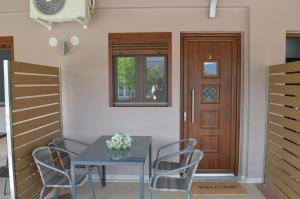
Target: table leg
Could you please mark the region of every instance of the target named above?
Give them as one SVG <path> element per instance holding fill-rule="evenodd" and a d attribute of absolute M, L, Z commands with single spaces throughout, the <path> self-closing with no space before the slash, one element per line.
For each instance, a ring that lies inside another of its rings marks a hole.
<path fill-rule="evenodd" d="M 92 199 L 96 199 L 96 196 L 93 182 L 92 177 L 92 173 L 91 173 L 92 171 L 90 167 L 91 166 L 87 166 L 88 174 L 88 180 L 90 191 L 91 197 Z"/>
<path fill-rule="evenodd" d="M 144 199 L 144 164 L 143 162 L 140 166 L 140 186 L 139 184 L 140 188 L 139 186 L 140 192 L 140 199 Z"/>
<path fill-rule="evenodd" d="M 76 181 L 75 170 L 75 166 L 72 162 L 71 164 L 71 185 L 72 195 L 72 199 L 77 199 L 76 186 Z"/>
<path fill-rule="evenodd" d="M 102 169 L 102 173 L 101 171 L 102 176 L 101 181 L 102 187 L 105 187 L 106 185 L 106 169 L 105 165 L 102 165 L 101 167 Z"/>
<path fill-rule="evenodd" d="M 149 149 L 149 182 L 150 184 L 150 180 L 152 175 L 152 144 L 150 144 Z"/>

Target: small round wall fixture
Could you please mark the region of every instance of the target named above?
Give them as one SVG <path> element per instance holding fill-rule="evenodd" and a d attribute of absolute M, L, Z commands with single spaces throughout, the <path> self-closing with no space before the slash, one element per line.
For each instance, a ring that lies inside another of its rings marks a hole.
<path fill-rule="evenodd" d="M 79 37 L 77 36 L 72 36 L 70 40 L 71 44 L 74 46 L 75 46 L 79 45 L 80 41 Z"/>
<path fill-rule="evenodd" d="M 49 45 L 52 47 L 56 47 L 58 44 L 58 39 L 55 37 L 51 37 L 49 40 Z"/>

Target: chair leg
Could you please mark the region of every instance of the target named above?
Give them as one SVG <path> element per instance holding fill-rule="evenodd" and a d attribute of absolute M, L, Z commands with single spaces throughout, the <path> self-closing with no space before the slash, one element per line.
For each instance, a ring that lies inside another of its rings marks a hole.
<path fill-rule="evenodd" d="M 59 195 L 60 188 L 55 188 L 54 195 L 54 199 L 58 199 Z"/>
<path fill-rule="evenodd" d="M 101 186 L 104 187 L 104 184 L 102 179 L 103 179 L 102 175 L 101 168 L 100 166 L 97 166 L 97 168 L 99 176 Z"/>
<path fill-rule="evenodd" d="M 153 189 L 150 189 L 149 192 L 149 199 L 155 199 L 155 194 Z"/>
<path fill-rule="evenodd" d="M 40 199 L 43 199 L 45 188 L 44 186 L 41 190 L 40 195 Z"/>
<path fill-rule="evenodd" d="M 188 194 L 188 199 L 193 199 L 192 190 L 190 190 L 186 193 Z"/>
<path fill-rule="evenodd" d="M 88 175 L 88 181 L 90 189 L 91 198 L 94 199 L 96 199 L 96 196 L 93 183 L 92 180 L 91 172 L 89 170 Z"/>

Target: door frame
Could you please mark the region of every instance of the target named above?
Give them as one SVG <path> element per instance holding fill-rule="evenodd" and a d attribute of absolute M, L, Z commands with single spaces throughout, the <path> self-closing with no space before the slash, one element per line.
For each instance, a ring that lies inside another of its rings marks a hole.
<path fill-rule="evenodd" d="M 235 148 L 234 155 L 235 153 L 234 173 L 235 177 L 239 175 L 239 162 L 240 156 L 239 158 L 240 152 L 239 154 L 240 148 L 240 125 L 241 119 L 240 115 L 241 97 L 241 41 L 242 35 L 240 32 L 224 33 L 212 33 L 190 32 L 181 32 L 180 35 L 180 139 L 184 139 L 188 138 L 188 133 L 187 122 L 185 122 L 185 118 L 188 117 L 183 114 L 188 110 L 187 103 L 188 97 L 188 81 L 187 64 L 185 59 L 184 61 L 184 42 L 186 38 L 193 37 L 233 37 L 237 38 L 238 43 L 237 44 L 237 58 L 236 62 L 237 64 L 236 69 L 237 67 L 236 90 L 236 107 L 232 107 L 236 112 L 235 132 L 234 131 L 235 137 Z"/>

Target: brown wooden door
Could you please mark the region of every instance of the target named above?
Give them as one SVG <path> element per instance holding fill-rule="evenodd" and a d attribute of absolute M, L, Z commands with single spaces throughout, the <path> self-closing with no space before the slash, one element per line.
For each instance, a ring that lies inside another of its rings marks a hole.
<path fill-rule="evenodd" d="M 196 138 L 198 141 L 198 148 L 202 150 L 205 155 L 198 168 L 198 172 L 211 173 L 233 173 L 237 175 L 238 171 L 238 152 L 239 96 L 240 72 L 239 68 L 240 50 L 240 34 L 215 34 L 211 35 L 207 34 L 182 34 L 183 62 L 183 132 L 183 137 Z"/>

